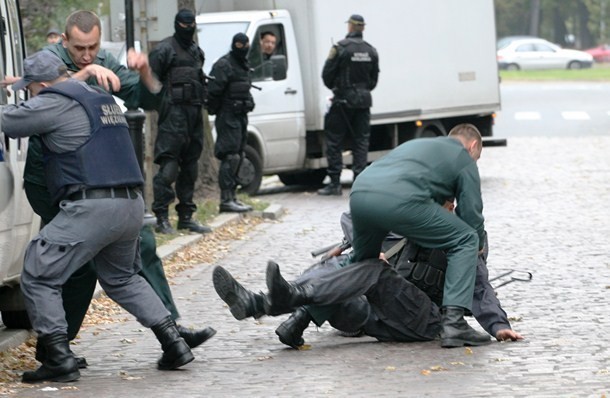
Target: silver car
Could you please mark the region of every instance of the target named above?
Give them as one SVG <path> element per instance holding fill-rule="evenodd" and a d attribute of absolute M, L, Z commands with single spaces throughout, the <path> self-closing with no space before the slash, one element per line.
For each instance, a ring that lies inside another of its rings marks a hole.
<path fill-rule="evenodd" d="M 576 50 L 564 49 L 546 40 L 537 38 L 525 38 L 514 40 L 504 47 L 497 51 L 497 57 L 499 68 L 509 70 L 544 69 L 579 69 L 592 67 L 593 61 L 593 57 L 589 54 L 585 52 Z"/>

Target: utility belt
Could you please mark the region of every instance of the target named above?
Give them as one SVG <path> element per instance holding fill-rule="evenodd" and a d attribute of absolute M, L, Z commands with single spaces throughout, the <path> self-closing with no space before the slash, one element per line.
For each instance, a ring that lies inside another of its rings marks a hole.
<path fill-rule="evenodd" d="M 113 188 L 97 188 L 81 190 L 68 195 L 67 199 L 73 201 L 85 199 L 102 199 L 111 198 L 136 199 L 141 194 L 141 190 L 139 188 L 129 187 L 117 187 Z"/>
<path fill-rule="evenodd" d="M 246 113 L 252 111 L 254 108 L 254 102 L 250 100 L 241 100 L 229 99 L 224 101 L 223 102 L 222 109 L 225 111 L 237 113 Z"/>
<path fill-rule="evenodd" d="M 170 103 L 178 105 L 201 105 L 204 103 L 205 95 L 203 85 L 198 83 L 175 83 L 170 86 L 169 91 Z"/>

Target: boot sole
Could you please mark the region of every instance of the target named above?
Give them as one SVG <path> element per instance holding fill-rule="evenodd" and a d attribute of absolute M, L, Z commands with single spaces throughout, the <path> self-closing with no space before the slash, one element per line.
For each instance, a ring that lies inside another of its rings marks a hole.
<path fill-rule="evenodd" d="M 77 381 L 80 377 L 80 373 L 78 370 L 67 374 L 41 379 L 29 379 L 23 375 L 22 378 L 22 382 L 32 384 L 36 383 L 40 383 L 48 381 L 59 382 L 63 383 Z"/>
<path fill-rule="evenodd" d="M 479 342 L 475 341 L 469 341 L 458 339 L 444 339 L 442 340 L 441 341 L 441 347 L 446 348 L 453 348 L 465 346 L 480 346 L 487 345 L 491 343 L 491 339 L 489 340 Z"/>
<path fill-rule="evenodd" d="M 158 369 L 161 370 L 174 370 L 191 362 L 194 360 L 194 355 L 189 351 L 189 352 L 184 354 L 177 359 L 169 365 L 163 364 L 158 364 Z"/>
<path fill-rule="evenodd" d="M 213 272 L 213 284 L 216 291 L 219 296 L 229 307 L 229 310 L 236 320 L 242 320 L 247 317 L 246 310 L 246 304 L 241 301 L 235 292 L 237 283 L 233 277 L 222 267 L 216 267 Z"/>

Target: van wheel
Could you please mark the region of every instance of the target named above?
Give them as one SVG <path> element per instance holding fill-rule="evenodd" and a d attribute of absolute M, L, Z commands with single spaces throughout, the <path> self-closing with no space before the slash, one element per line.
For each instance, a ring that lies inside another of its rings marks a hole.
<path fill-rule="evenodd" d="M 6 328 L 11 329 L 32 329 L 32 328 L 27 312 L 24 310 L 20 311 L 2 311 L 2 321 Z"/>
<path fill-rule="evenodd" d="M 240 192 L 252 195 L 256 193 L 259 190 L 262 180 L 263 171 L 261 158 L 257 151 L 251 146 L 246 146 L 244 151 L 245 155 L 238 173 L 238 178 L 240 186 Z"/>
<path fill-rule="evenodd" d="M 322 184 L 326 175 L 326 169 L 317 169 L 313 170 L 307 170 L 295 172 L 283 173 L 278 174 L 279 179 L 283 184 L 288 186 L 293 185 L 301 185 L 316 186 Z"/>

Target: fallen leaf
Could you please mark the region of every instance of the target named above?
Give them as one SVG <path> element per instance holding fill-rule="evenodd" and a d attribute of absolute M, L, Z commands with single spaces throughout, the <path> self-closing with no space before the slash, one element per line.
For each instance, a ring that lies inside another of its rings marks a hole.
<path fill-rule="evenodd" d="M 422 369 L 420 373 L 425 376 L 429 376 L 431 373 L 431 371 L 430 370 L 424 369 L 423 371 Z"/>
<path fill-rule="evenodd" d="M 447 369 L 439 365 L 435 366 L 430 367 L 430 370 L 435 371 L 443 371 L 447 370 Z"/>
<path fill-rule="evenodd" d="M 384 369 L 387 371 L 395 371 L 396 369 L 396 367 L 392 366 L 388 366 Z"/>
<path fill-rule="evenodd" d="M 471 355 L 473 354 L 473 350 L 469 347 L 466 347 L 465 350 L 465 354 L 467 355 Z"/>
<path fill-rule="evenodd" d="M 449 364 L 454 365 L 464 365 L 464 363 L 462 362 L 452 362 Z"/>
<path fill-rule="evenodd" d="M 298 347 L 299 352 L 300 351 L 311 350 L 312 346 L 308 344 L 304 344 Z"/>

